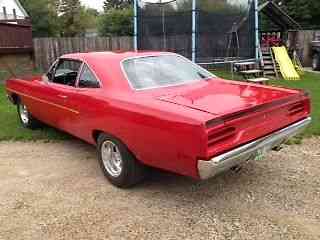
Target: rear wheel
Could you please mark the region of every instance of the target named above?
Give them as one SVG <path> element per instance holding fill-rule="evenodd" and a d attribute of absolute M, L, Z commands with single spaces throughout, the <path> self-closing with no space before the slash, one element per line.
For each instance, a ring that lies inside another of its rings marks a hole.
<path fill-rule="evenodd" d="M 314 54 L 313 57 L 312 66 L 313 70 L 320 70 L 320 55 L 318 54 Z"/>
<path fill-rule="evenodd" d="M 98 157 L 102 171 L 109 181 L 109 182 L 118 187 L 123 188 L 128 188 L 138 183 L 145 177 L 146 167 L 138 161 L 135 157 L 122 142 L 115 138 L 109 135 L 103 133 L 99 135 L 97 143 L 98 153 Z"/>
<path fill-rule="evenodd" d="M 30 112 L 29 112 L 27 107 L 19 98 L 17 101 L 17 110 L 19 118 L 20 121 L 23 127 L 27 128 L 34 129 L 40 126 L 40 124 L 38 120 L 34 118 Z"/>

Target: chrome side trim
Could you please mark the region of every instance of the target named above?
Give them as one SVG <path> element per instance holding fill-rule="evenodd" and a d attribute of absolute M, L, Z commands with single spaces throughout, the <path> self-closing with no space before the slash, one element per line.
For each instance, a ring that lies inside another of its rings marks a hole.
<path fill-rule="evenodd" d="M 202 160 L 198 160 L 197 166 L 199 175 L 201 179 L 207 179 L 244 162 L 253 159 L 260 153 L 264 153 L 282 144 L 292 137 L 302 132 L 311 122 L 311 117 L 307 118 L 278 131 L 247 144 L 225 153 L 215 157 L 208 161 Z"/>

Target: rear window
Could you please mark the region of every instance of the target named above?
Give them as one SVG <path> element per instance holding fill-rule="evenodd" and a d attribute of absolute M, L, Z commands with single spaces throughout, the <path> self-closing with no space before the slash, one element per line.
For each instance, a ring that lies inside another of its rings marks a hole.
<path fill-rule="evenodd" d="M 206 70 L 201 67 L 182 57 L 177 55 L 161 55 L 159 56 L 153 56 L 134 58 L 128 59 L 123 62 L 123 68 L 132 87 L 137 90 L 153 88 L 157 88 L 169 86 L 180 85 L 194 82 L 211 78 L 215 76 Z"/>

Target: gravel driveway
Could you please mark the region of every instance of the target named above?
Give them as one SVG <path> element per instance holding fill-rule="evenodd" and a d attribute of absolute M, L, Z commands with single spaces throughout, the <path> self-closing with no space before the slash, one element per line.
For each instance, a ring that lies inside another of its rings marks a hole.
<path fill-rule="evenodd" d="M 64 142 L 49 143 L 41 142 L 0 142 L 0 240 L 15 239 L 136 239 L 263 239 L 320 239 L 320 138 L 306 139 L 302 145 L 287 146 L 280 152 L 274 152 L 261 162 L 249 162 L 240 173 L 228 172 L 208 181 L 199 182 L 183 177 L 154 170 L 145 182 L 130 190 L 121 190 L 109 185 L 99 168 L 93 147 L 76 140 Z"/>

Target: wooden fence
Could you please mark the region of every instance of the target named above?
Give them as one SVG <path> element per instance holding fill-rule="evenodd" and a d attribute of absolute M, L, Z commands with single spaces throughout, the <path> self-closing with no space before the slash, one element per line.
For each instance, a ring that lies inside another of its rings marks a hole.
<path fill-rule="evenodd" d="M 306 67 L 311 67 L 312 65 L 312 48 L 311 44 L 314 39 L 314 36 L 320 34 L 320 30 L 300 30 L 302 31 L 294 32 L 290 32 L 289 35 L 289 44 L 290 46 L 294 44 L 296 44 L 296 46 L 295 47 L 299 49 L 298 53 L 301 58 L 303 66 Z"/>
<path fill-rule="evenodd" d="M 91 37 L 89 38 L 36 38 L 33 40 L 34 50 L 34 55 L 36 67 L 41 70 L 46 71 L 56 58 L 57 58 L 64 54 L 78 52 L 103 51 L 113 51 L 122 50 L 124 51 L 133 49 L 133 37 Z"/>

